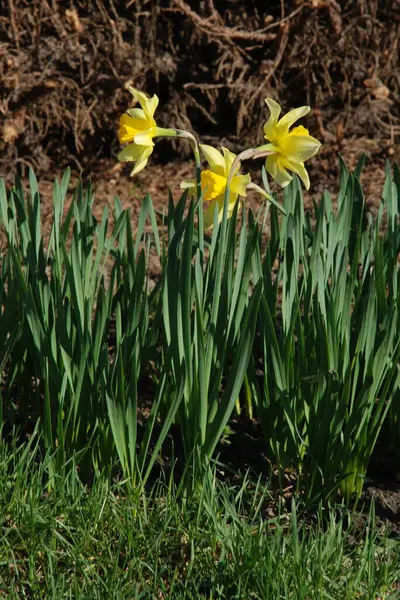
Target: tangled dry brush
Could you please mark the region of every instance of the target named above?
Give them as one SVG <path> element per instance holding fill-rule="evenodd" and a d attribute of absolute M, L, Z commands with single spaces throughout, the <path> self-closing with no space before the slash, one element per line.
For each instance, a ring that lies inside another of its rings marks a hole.
<path fill-rule="evenodd" d="M 158 94 L 164 107 L 159 119 L 195 131 L 206 138 L 228 136 L 232 145 L 240 138 L 242 143 L 257 141 L 264 96 L 269 94 L 281 101 L 284 107 L 308 103 L 316 108 L 311 126 L 324 141 L 338 141 L 345 136 L 381 136 L 383 143 L 394 145 L 400 133 L 400 68 L 399 64 L 400 0 L 385 2 L 377 0 L 272 0 L 268 2 L 247 0 L 4 0 L 0 5 L 0 167 L 3 172 L 16 163 L 31 165 L 40 170 L 74 161 L 80 169 L 95 158 L 105 158 L 116 151 L 115 129 L 119 113 L 125 109 L 129 96 L 124 89 L 130 84 Z"/>

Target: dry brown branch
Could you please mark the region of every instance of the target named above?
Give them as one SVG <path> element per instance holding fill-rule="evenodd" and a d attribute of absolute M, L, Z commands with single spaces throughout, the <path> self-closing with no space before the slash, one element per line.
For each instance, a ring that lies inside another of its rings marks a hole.
<path fill-rule="evenodd" d="M 306 3 L 302 3 L 288 15 L 276 21 L 273 21 L 267 25 L 267 26 L 260 30 L 260 33 L 262 33 L 270 30 L 277 27 L 280 27 L 292 19 L 298 14 L 306 7 Z"/>
<path fill-rule="evenodd" d="M 13 33 L 13 39 L 15 44 L 18 49 L 19 47 L 19 37 L 16 25 L 15 18 L 15 12 L 13 0 L 8 0 L 9 11 L 9 15 L 12 33 Z"/>
<path fill-rule="evenodd" d="M 276 34 L 269 34 L 258 31 L 250 32 L 224 26 L 214 24 L 211 18 L 202 18 L 195 12 L 182 0 L 173 0 L 175 4 L 185 15 L 189 17 L 194 24 L 202 31 L 211 36 L 213 35 L 217 37 L 228 38 L 232 40 L 252 40 L 262 42 L 272 41 L 276 38 Z M 211 14 L 215 19 L 215 12 Z"/>
<path fill-rule="evenodd" d="M 281 40 L 279 48 L 274 62 L 272 66 L 255 91 L 245 103 L 243 100 L 238 113 L 238 129 L 240 130 L 242 124 L 244 119 L 250 108 L 264 91 L 279 65 L 283 58 L 286 47 L 288 40 L 288 30 L 286 29 L 283 34 Z"/>
<path fill-rule="evenodd" d="M 218 83 L 213 84 L 207 83 L 201 83 L 189 82 L 184 84 L 184 89 L 196 89 L 205 91 L 208 90 L 217 90 L 226 88 L 227 89 L 234 89 L 236 90 L 240 88 L 245 88 L 247 84 L 242 84 L 238 82 L 236 83 L 222 83 L 218 84 Z"/>

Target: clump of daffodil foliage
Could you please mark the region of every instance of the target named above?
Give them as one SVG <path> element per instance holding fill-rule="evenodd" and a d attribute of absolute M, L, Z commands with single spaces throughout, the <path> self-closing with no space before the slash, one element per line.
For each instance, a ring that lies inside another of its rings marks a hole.
<path fill-rule="evenodd" d="M 398 222 L 399 170 L 393 179 L 388 169 L 381 208 L 375 226 L 365 219 L 366 206 L 359 179 L 362 160 L 352 175 L 341 164 L 341 187 L 336 209 L 327 192 L 315 209 L 315 224 L 308 218 L 302 199 L 302 187 L 311 188 L 305 163 L 318 152 L 320 144 L 299 121 L 312 110 L 306 105 L 282 114 L 281 106 L 271 98 L 264 99 L 270 112 L 263 126 L 265 143 L 235 154 L 225 147 L 218 149 L 199 142 L 185 131 L 158 128 L 153 116 L 158 100 L 131 89 L 141 106 L 121 117 L 119 141 L 131 143 L 120 155 L 120 159 L 137 161 L 133 174 L 144 166 L 158 136 L 179 136 L 191 139 L 196 163 L 196 178 L 180 183 L 185 192 L 175 207 L 170 203 L 168 218 L 170 242 L 165 272 L 162 314 L 165 320 L 163 356 L 171 357 L 174 389 L 183 391 L 179 420 L 186 457 L 199 456 L 201 465 L 210 460 L 236 406 L 245 402 L 249 417 L 254 404 L 270 456 L 279 469 L 294 469 L 303 480 L 303 489 L 309 497 L 339 492 L 346 502 L 360 496 L 370 456 L 392 401 L 393 424 L 398 428 L 399 402 L 393 401 L 400 389 L 400 377 L 397 367 L 400 357 L 398 295 L 400 271 L 397 267 L 399 233 L 390 228 L 386 242 L 378 234 L 385 209 L 392 229 Z M 238 221 L 239 199 L 245 199 L 250 189 L 259 192 L 267 201 L 258 214 L 243 210 Z M 264 159 L 261 189 L 244 170 L 245 160 Z M 267 173 L 284 190 L 279 199 L 270 194 Z M 265 253 L 258 240 L 267 239 Z"/>
<path fill-rule="evenodd" d="M 270 117 L 264 125 L 264 134 L 269 143 L 258 147 L 245 150 L 237 156 L 227 148 L 222 147 L 222 152 L 211 146 L 203 144 L 198 145 L 194 137 L 189 133 L 182 130 L 159 128 L 153 116 L 160 100 L 155 94 L 151 99 L 141 92 L 131 87 L 129 89 L 136 101 L 140 104 L 140 108 L 132 108 L 120 117 L 118 136 L 121 143 L 131 142 L 117 155 L 120 161 L 136 163 L 130 175 L 134 175 L 145 167 L 154 147 L 154 137 L 173 137 L 177 136 L 190 138 L 193 144 L 198 177 L 196 181 L 183 181 L 180 187 L 201 190 L 202 200 L 207 203 L 204 213 L 204 228 L 212 227 L 215 213 L 219 214 L 217 220 L 222 221 L 224 210 L 224 202 L 227 202 L 227 219 L 231 216 L 238 198 L 245 197 L 248 189 L 256 189 L 271 201 L 269 194 L 251 182 L 250 174 L 240 174 L 241 161 L 249 158 L 266 157 L 265 166 L 266 170 L 283 189 L 294 179 L 290 172 L 298 174 L 307 190 L 311 186 L 304 163 L 318 152 L 321 144 L 318 140 L 311 136 L 304 126 L 291 127 L 295 122 L 309 113 L 311 109 L 307 105 L 292 110 L 280 118 L 281 106 L 271 98 L 264 99 L 270 111 Z M 201 169 L 200 157 L 198 147 L 208 164 L 208 168 Z"/>
<path fill-rule="evenodd" d="M 400 168 L 388 166 L 378 214 L 369 216 L 360 178 L 364 161 L 362 157 L 352 173 L 340 162 L 340 191 L 334 201 L 327 190 L 313 208 L 313 219 L 304 206 L 302 189 L 311 186 L 305 164 L 321 146 L 298 121 L 309 113 L 310 107 L 295 108 L 282 116 L 280 106 L 268 97 L 263 145 L 237 152 L 199 143 L 190 132 L 157 126 L 158 98 L 130 88 L 135 103 L 119 120 L 120 160 L 133 163 L 133 176 L 145 167 L 158 137 L 185 138 L 192 146 L 196 166 L 194 180 L 182 182 L 183 191 L 176 203 L 171 196 L 163 215 L 163 236 L 159 231 L 156 212 L 149 193 L 142 199 L 134 235 L 131 226 L 131 211 L 115 196 L 111 220 L 107 205 L 100 220 L 93 217 L 93 191 L 80 184 L 66 212 L 70 172 L 54 184 L 52 231 L 44 245 L 41 230 L 41 205 L 38 181 L 30 171 L 28 197 L 19 178 L 10 193 L 0 179 L 0 228 L 6 240 L 0 272 L 0 289 L 4 291 L 0 316 L 0 359 L 3 365 L 3 419 L 13 425 L 29 414 L 35 417 L 45 453 L 49 488 L 70 469 L 86 482 L 101 468 L 111 476 L 117 463 L 125 483 L 138 499 L 164 450 L 171 456 L 170 434 L 180 436 L 183 452 L 178 452 L 185 493 L 200 491 L 206 470 L 218 454 L 222 463 L 232 434 L 229 425 L 233 410 L 258 417 L 265 444 L 265 455 L 281 473 L 280 482 L 285 483 L 288 472 L 296 475 L 304 498 L 329 500 L 339 494 L 347 504 L 361 495 L 374 445 L 388 419 L 396 440 L 400 438 L 400 313 L 399 308 L 400 268 L 398 263 Z M 262 189 L 246 171 L 246 160 L 262 159 Z M 244 206 L 249 190 L 256 190 L 267 200 L 256 213 Z M 155 256 L 162 273 L 154 288 L 149 290 L 150 258 Z M 268 174 L 284 189 L 281 194 L 270 194 Z M 139 410 L 145 400 L 145 423 Z M 18 391 L 18 404 L 10 401 Z"/>

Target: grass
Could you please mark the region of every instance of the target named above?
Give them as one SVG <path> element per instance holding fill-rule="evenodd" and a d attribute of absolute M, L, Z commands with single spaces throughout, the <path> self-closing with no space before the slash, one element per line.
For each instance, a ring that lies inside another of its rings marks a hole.
<path fill-rule="evenodd" d="M 342 507 L 328 510 L 320 506 L 313 517 L 296 508 L 294 500 L 288 510 L 275 501 L 267 484 L 242 476 L 240 483 L 219 482 L 213 470 L 207 473 L 197 493 L 188 498 L 184 487 L 177 487 L 171 479 L 147 488 L 139 497 L 128 493 L 123 483 L 115 482 L 111 485 L 99 475 L 90 487 L 82 485 L 77 475 L 70 472 L 65 480 L 55 479 L 51 492 L 45 476 L 47 456 L 39 460 L 37 439 L 34 435 L 28 444 L 18 447 L 4 444 L 0 450 L 0 512 L 2 524 L 0 540 L 0 597 L 11 599 L 27 598 L 106 599 L 172 598 L 177 599 L 250 599 L 399 598 L 396 588 L 400 580 L 400 548 L 396 542 L 376 533 L 373 506 L 361 527 L 355 527 L 352 514 Z"/>

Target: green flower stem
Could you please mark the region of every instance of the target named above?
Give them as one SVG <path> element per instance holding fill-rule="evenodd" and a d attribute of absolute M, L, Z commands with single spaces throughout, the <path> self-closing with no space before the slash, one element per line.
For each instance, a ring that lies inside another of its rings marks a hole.
<path fill-rule="evenodd" d="M 251 148 L 244 151 L 237 155 L 233 162 L 227 178 L 227 188 L 229 188 L 233 178 L 236 172 L 240 166 L 240 163 L 246 160 L 252 159 L 263 158 L 274 153 L 269 149 L 267 150 L 262 147 L 257 148 Z"/>
<path fill-rule="evenodd" d="M 256 184 L 252 182 L 246 186 L 246 190 L 252 190 L 256 191 L 265 198 L 268 202 L 272 204 L 285 216 L 287 214 L 285 209 L 267 192 L 262 188 Z"/>
<path fill-rule="evenodd" d="M 221 239 L 224 239 L 225 236 L 226 224 L 228 213 L 228 206 L 229 202 L 230 188 L 232 181 L 233 177 L 240 167 L 241 162 L 245 160 L 252 159 L 261 158 L 269 155 L 272 152 L 263 150 L 261 151 L 257 148 L 250 148 L 238 154 L 233 162 L 228 174 L 224 197 L 224 204 L 222 220 L 222 224 Z"/>
<path fill-rule="evenodd" d="M 196 173 L 197 193 L 198 199 L 200 199 L 201 193 L 201 162 L 199 149 L 197 141 L 195 137 L 191 133 L 184 130 L 175 130 L 177 136 L 184 138 L 189 139 L 191 143 L 194 155 L 196 169 Z"/>
<path fill-rule="evenodd" d="M 224 205 L 224 219 L 227 212 L 228 206 L 229 188 L 233 178 L 239 167 L 241 162 L 251 159 L 264 158 L 273 153 L 270 148 L 260 146 L 262 147 L 248 149 L 237 155 L 232 165 L 228 175 L 227 182 Z M 282 213 L 286 216 L 286 211 L 261 187 L 254 183 L 250 183 L 246 188 L 255 190 L 262 195 Z"/>
<path fill-rule="evenodd" d="M 157 127 L 157 130 L 155 136 L 158 137 L 176 137 L 178 134 L 177 130 L 169 128 L 165 128 Z"/>
<path fill-rule="evenodd" d="M 203 214 L 202 196 L 201 187 L 201 162 L 199 148 L 197 141 L 194 135 L 187 131 L 186 130 L 172 129 L 157 127 L 156 137 L 176 137 L 188 139 L 192 146 L 195 161 L 196 173 L 196 186 L 198 205 L 199 233 L 199 246 L 202 257 L 204 254 L 204 237 Z"/>
<path fill-rule="evenodd" d="M 200 154 L 198 144 L 196 139 L 194 135 L 187 131 L 183 130 L 174 129 L 157 127 L 156 137 L 178 137 L 188 139 L 191 143 L 194 155 L 195 162 L 196 168 L 197 194 L 199 200 L 201 196 L 201 165 Z"/>
<path fill-rule="evenodd" d="M 197 141 L 194 135 L 184 130 L 175 130 L 177 136 L 184 138 L 189 139 L 192 146 L 194 156 L 196 172 L 196 185 L 198 205 L 199 234 L 199 245 L 202 257 L 204 254 L 204 236 L 203 213 L 203 204 L 201 186 L 201 162 L 199 148 Z"/>

